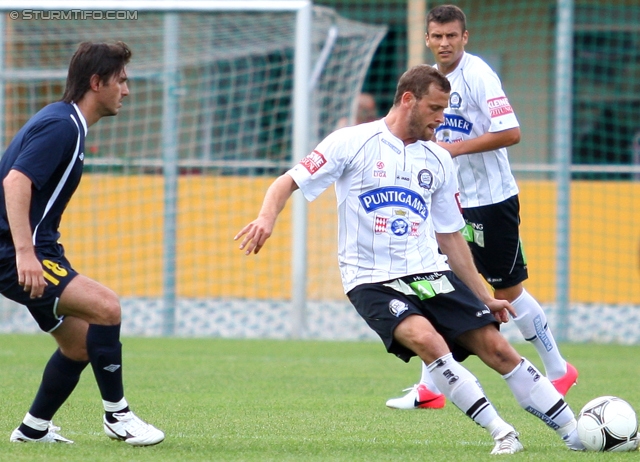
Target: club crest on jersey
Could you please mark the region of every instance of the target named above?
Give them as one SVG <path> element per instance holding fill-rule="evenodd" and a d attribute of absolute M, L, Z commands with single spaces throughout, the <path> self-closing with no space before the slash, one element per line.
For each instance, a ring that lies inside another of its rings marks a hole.
<path fill-rule="evenodd" d="M 433 184 L 433 174 L 427 169 L 422 169 L 418 174 L 418 185 L 425 189 L 430 190 Z"/>
<path fill-rule="evenodd" d="M 449 99 L 449 107 L 453 109 L 459 109 L 461 106 L 462 102 L 462 98 L 460 94 L 456 92 L 452 92 Z"/>
<path fill-rule="evenodd" d="M 407 235 L 410 228 L 410 225 L 408 221 L 405 217 L 392 217 L 390 224 L 390 230 L 394 235 L 399 237 Z"/>
<path fill-rule="evenodd" d="M 374 219 L 374 231 L 376 234 L 389 233 L 397 237 L 402 237 L 409 236 L 413 237 L 418 236 L 419 222 L 411 222 L 407 216 L 407 212 L 401 209 L 393 210 L 393 215 L 390 217 L 385 217 L 377 214 Z"/>
<path fill-rule="evenodd" d="M 309 173 L 313 175 L 316 172 L 323 166 L 327 163 L 327 162 L 323 154 L 315 150 L 304 158 L 300 160 L 300 164 L 306 168 Z"/>
<path fill-rule="evenodd" d="M 408 305 L 404 302 L 397 299 L 394 299 L 389 302 L 389 309 L 391 313 L 392 314 L 397 317 L 398 317 L 403 313 L 408 310 Z"/>
<path fill-rule="evenodd" d="M 428 211 L 427 206 L 423 197 L 413 190 L 398 186 L 387 186 L 373 189 L 362 194 L 358 197 L 360 203 L 368 214 L 384 207 L 401 207 L 409 210 L 419 215 L 422 219 L 426 219 L 428 215 Z"/>
<path fill-rule="evenodd" d="M 472 132 L 473 124 L 462 117 L 458 115 L 454 114 L 445 114 L 445 118 L 444 123 L 437 128 L 435 132 L 439 132 L 443 130 L 450 130 L 454 132 L 459 132 L 468 135 Z"/>

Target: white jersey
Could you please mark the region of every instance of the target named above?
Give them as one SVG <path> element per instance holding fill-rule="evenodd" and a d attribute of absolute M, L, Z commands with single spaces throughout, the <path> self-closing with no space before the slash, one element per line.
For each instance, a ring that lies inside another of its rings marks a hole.
<path fill-rule="evenodd" d="M 445 111 L 445 122 L 437 129 L 436 136 L 437 141 L 455 142 L 475 138 L 487 132 L 497 132 L 520 126 L 516 116 L 505 94 L 498 76 L 481 58 L 465 52 L 459 64 L 447 77 L 452 87 L 448 107 Z M 492 151 L 456 156 L 454 162 L 458 168 L 458 179 L 462 207 L 466 208 L 494 204 L 505 200 L 517 194 L 518 188 L 510 167 L 506 147 Z"/>
<path fill-rule="evenodd" d="M 338 259 L 345 294 L 359 284 L 385 281 L 413 274 L 449 270 L 446 258 L 439 253 L 434 231 L 445 233 L 456 232 L 464 226 L 459 206 L 455 170 L 450 154 L 432 142 L 417 142 L 407 146 L 389 131 L 382 118 L 376 121 L 338 130 L 321 141 L 314 151 L 288 172 L 299 187 L 307 200 L 312 201 L 335 182 L 338 210 Z"/>

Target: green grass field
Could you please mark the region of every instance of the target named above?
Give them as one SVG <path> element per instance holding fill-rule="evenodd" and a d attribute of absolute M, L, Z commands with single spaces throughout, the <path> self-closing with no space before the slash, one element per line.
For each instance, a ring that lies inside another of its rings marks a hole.
<path fill-rule="evenodd" d="M 63 435 L 76 441 L 74 445 L 13 444 L 8 441 L 10 433 L 21 421 L 34 395 L 43 367 L 54 347 L 51 337 L 44 335 L 0 335 L 0 461 L 8 461 L 324 461 L 436 461 L 493 460 L 497 457 L 513 460 L 559 461 L 580 460 L 638 460 L 638 454 L 571 453 L 553 432 L 518 406 L 502 379 L 473 357 L 465 363 L 477 376 L 502 416 L 518 429 L 526 451 L 512 456 L 490 456 L 491 438 L 450 403 L 442 410 L 392 411 L 383 405 L 388 397 L 399 396 L 403 388 L 414 383 L 420 374 L 416 358 L 408 365 L 383 351 L 382 343 L 159 338 L 124 338 L 125 393 L 135 413 L 167 432 L 165 442 L 154 447 L 136 448 L 108 439 L 102 432 L 100 398 L 89 367 L 85 372 L 79 386 L 54 419 Z M 563 352 L 580 370 L 579 384 L 566 397 L 576 413 L 590 398 L 607 394 L 620 396 L 640 410 L 640 390 L 638 386 L 640 347 L 611 345 L 563 344 Z M 538 356 L 527 344 L 516 344 L 517 349 L 539 366 Z"/>

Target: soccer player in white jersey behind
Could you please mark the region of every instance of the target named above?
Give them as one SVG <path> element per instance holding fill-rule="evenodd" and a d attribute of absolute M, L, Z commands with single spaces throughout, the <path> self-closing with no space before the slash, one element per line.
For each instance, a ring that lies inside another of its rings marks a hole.
<path fill-rule="evenodd" d="M 449 153 L 431 140 L 435 130 L 444 121 L 444 110 L 448 103 L 450 84 L 443 74 L 429 65 L 417 65 L 400 77 L 392 109 L 383 119 L 335 131 L 318 144 L 315 150 L 287 172 L 276 179 L 268 189 L 258 216 L 235 236 L 245 254 L 258 253 L 272 233 L 277 217 L 294 191 L 299 188 L 307 200 L 313 200 L 335 182 L 338 207 L 338 259 L 345 292 L 360 315 L 380 337 L 389 352 L 406 361 L 417 355 L 427 364 L 433 379 L 448 399 L 488 432 L 496 442 L 491 454 L 511 454 L 523 450 L 517 431 L 501 418 L 485 395 L 476 378 L 458 362 L 473 353 L 502 375 L 520 405 L 555 430 L 569 448 L 579 451 L 583 448 L 577 437 L 575 415 L 553 385 L 527 360 L 521 357 L 499 332 L 498 321 L 506 321 L 513 308 L 508 302 L 493 297 L 475 268 L 468 246 L 459 230 L 465 225 L 457 201 L 457 183 L 452 159 Z"/>
<path fill-rule="evenodd" d="M 53 416 L 72 393 L 86 365 L 91 364 L 104 407 L 103 428 L 107 436 L 137 446 L 154 445 L 164 440 L 164 433 L 136 416 L 130 409 L 124 394 L 122 374 L 122 346 L 120 342 L 121 309 L 116 293 L 97 282 L 77 273 L 66 258 L 64 249 L 58 242 L 60 235 L 58 229 L 63 212 L 79 184 L 83 169 L 85 137 L 89 127 L 105 116 L 116 116 L 129 92 L 125 67 L 131 58 L 131 51 L 124 42 L 106 43 L 85 42 L 79 45 L 70 62 L 63 100 L 48 105 L 35 114 L 17 133 L 0 161 L 0 176 L 2 180 L 0 191 L 0 292 L 6 297 L 26 306 L 41 329 L 51 334 L 59 346 L 46 365 L 38 392 L 21 425 L 10 435 L 10 442 L 74 443 L 57 433 L 60 429 L 52 424 Z"/>
<path fill-rule="evenodd" d="M 446 75 L 452 87 L 444 123 L 436 131 L 437 142 L 451 153 L 457 168 L 460 197 L 465 224 L 463 233 L 470 246 L 477 268 L 494 290 L 495 298 L 510 301 L 517 313 L 514 320 L 524 339 L 533 344 L 543 363 L 546 374 L 563 397 L 577 380 L 578 371 L 562 357 L 541 306 L 524 288 L 523 281 L 529 277 L 519 235 L 519 208 L 518 187 L 511 171 L 506 147 L 520 142 L 519 124 L 496 73 L 480 58 L 464 51 L 468 36 L 465 13 L 455 5 L 442 5 L 431 10 L 427 17 L 426 43 L 435 57 L 437 68 Z M 408 389 L 407 395 L 386 401 L 388 407 L 399 409 L 442 408 L 446 400 L 429 376 L 428 367 L 423 363 L 421 381 Z"/>

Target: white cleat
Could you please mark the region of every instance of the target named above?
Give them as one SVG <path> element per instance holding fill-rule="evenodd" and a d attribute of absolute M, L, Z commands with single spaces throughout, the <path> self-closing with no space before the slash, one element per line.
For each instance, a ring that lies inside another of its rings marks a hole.
<path fill-rule="evenodd" d="M 492 455 L 513 454 L 523 451 L 523 446 L 518 438 L 519 434 L 513 430 L 503 437 L 495 440 L 496 444 L 491 452 Z"/>
<path fill-rule="evenodd" d="M 580 440 L 576 428 L 572 432 L 562 438 L 567 447 L 571 450 L 576 451 L 585 451 L 586 449 L 583 444 Z"/>
<path fill-rule="evenodd" d="M 405 410 L 418 409 L 439 409 L 445 406 L 446 399 L 444 395 L 430 391 L 424 384 L 417 384 L 412 387 L 404 390 L 409 392 L 402 397 L 389 399 L 386 403 L 386 406 L 393 409 L 401 409 Z"/>
<path fill-rule="evenodd" d="M 40 443 L 60 443 L 73 444 L 74 442 L 56 433 L 61 429 L 51 423 L 49 425 L 48 433 L 41 438 L 37 439 L 30 438 L 26 436 L 17 428 L 13 431 L 10 437 L 10 442 L 19 443 L 33 442 Z"/>
<path fill-rule="evenodd" d="M 134 446 L 146 446 L 158 444 L 164 440 L 165 436 L 163 432 L 152 425 L 145 422 L 136 416 L 133 412 L 114 413 L 113 415 L 118 421 L 114 423 L 106 421 L 106 415 L 103 419 L 103 427 L 105 432 L 110 438 L 120 440 Z"/>

